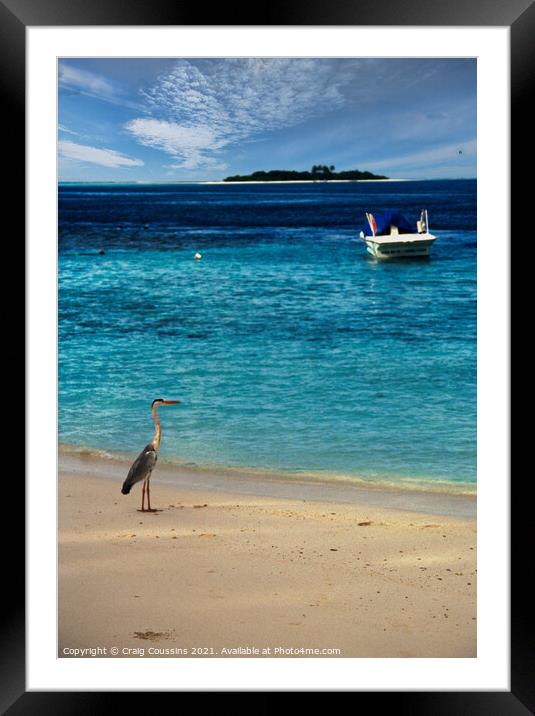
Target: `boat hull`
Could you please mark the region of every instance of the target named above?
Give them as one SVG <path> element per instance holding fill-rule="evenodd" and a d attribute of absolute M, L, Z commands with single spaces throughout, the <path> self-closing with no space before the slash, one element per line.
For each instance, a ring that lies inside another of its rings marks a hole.
<path fill-rule="evenodd" d="M 428 233 L 426 234 L 402 234 L 395 236 L 365 236 L 363 240 L 366 242 L 367 250 L 374 258 L 385 260 L 392 259 L 429 257 L 432 244 L 436 241 L 436 237 Z"/>

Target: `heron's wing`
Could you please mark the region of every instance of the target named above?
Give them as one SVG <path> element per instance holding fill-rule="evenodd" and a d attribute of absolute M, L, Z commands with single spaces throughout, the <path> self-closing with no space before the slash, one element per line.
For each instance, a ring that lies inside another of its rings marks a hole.
<path fill-rule="evenodd" d="M 143 480 L 150 475 L 155 465 L 157 459 L 157 455 L 152 444 L 148 444 L 136 459 L 131 467 L 123 486 L 123 492 L 126 488 L 128 492 L 134 484 Z"/>

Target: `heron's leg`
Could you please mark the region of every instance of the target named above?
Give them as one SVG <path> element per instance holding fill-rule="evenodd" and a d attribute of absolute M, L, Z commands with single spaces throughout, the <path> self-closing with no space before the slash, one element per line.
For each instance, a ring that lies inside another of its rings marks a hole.
<path fill-rule="evenodd" d="M 142 500 L 141 511 L 145 511 L 144 503 L 145 501 L 145 495 L 146 483 L 144 480 L 142 487 Z"/>
<path fill-rule="evenodd" d="M 150 497 L 150 476 L 147 480 L 147 491 L 148 507 L 148 511 L 153 511 L 151 510 Z"/>

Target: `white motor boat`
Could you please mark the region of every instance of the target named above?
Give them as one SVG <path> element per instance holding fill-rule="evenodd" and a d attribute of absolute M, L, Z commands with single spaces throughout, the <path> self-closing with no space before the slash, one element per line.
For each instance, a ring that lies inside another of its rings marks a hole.
<path fill-rule="evenodd" d="M 377 259 L 405 258 L 416 258 L 429 256 L 431 246 L 437 237 L 429 233 L 427 210 L 421 210 L 420 219 L 412 226 L 399 211 L 386 211 L 376 217 L 366 212 L 367 224 L 360 232 L 360 237 L 366 244 L 368 252 Z"/>

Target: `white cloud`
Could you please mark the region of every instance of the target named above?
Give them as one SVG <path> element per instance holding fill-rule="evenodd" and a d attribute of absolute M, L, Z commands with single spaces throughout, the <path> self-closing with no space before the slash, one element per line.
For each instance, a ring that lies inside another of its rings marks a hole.
<path fill-rule="evenodd" d="M 140 166 L 144 164 L 142 160 L 130 158 L 114 150 L 108 149 L 101 149 L 89 146 L 79 144 L 66 140 L 61 140 L 58 144 L 60 155 L 66 158 L 96 164 L 100 166 L 111 167 L 115 168 L 125 166 Z"/>
<path fill-rule="evenodd" d="M 138 118 L 129 122 L 124 126 L 141 144 L 163 150 L 175 158 L 183 160 L 177 165 L 172 167 L 194 168 L 203 163 L 210 163 L 209 158 L 203 157 L 201 152 L 219 148 L 221 143 L 210 128 L 205 126 L 189 127 L 162 120 Z"/>
<path fill-rule="evenodd" d="M 124 125 L 142 144 L 160 149 L 181 161 L 177 166 L 188 168 L 215 165 L 214 153 L 236 142 L 254 138 L 275 130 L 300 124 L 310 118 L 343 106 L 346 100 L 342 90 L 354 76 L 354 64 L 351 72 L 345 71 L 337 62 L 311 59 L 248 58 L 250 59 L 203 60 L 193 64 L 186 60 L 179 60 L 171 71 L 159 77 L 154 86 L 142 93 L 148 105 L 149 118 L 137 118 Z"/>

